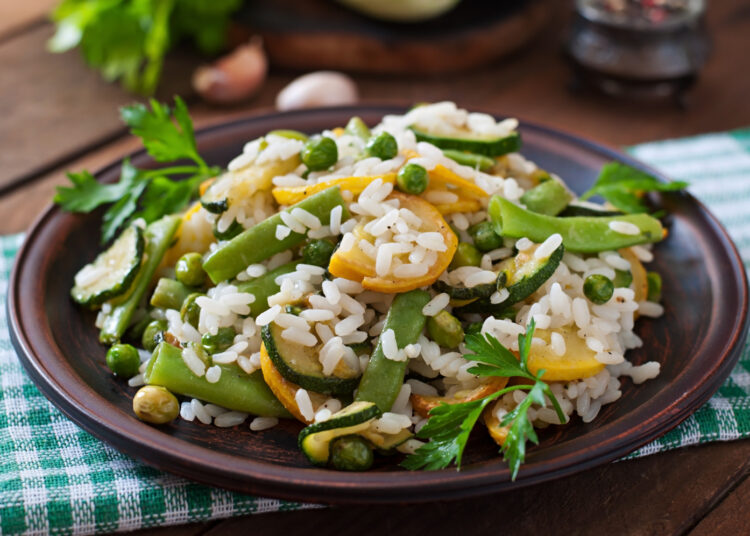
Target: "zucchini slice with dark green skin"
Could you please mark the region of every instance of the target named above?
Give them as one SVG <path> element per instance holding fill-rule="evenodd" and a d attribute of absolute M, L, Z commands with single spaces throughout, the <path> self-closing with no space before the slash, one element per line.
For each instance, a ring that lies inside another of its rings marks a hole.
<path fill-rule="evenodd" d="M 318 357 L 322 346 L 308 347 L 292 342 L 284 340 L 281 336 L 283 329 L 274 323 L 262 327 L 262 339 L 271 360 L 276 368 L 283 377 L 305 389 L 319 393 L 340 395 L 341 394 L 351 394 L 358 385 L 361 374 L 359 370 L 351 370 L 342 360 L 336 368 L 336 372 L 342 376 L 327 376 L 323 374 L 323 369 Z"/>
<path fill-rule="evenodd" d="M 425 141 L 443 149 L 463 151 L 491 157 L 501 156 L 508 153 L 520 151 L 521 146 L 521 138 L 519 133 L 515 132 L 503 137 L 478 135 L 469 131 L 462 131 L 458 130 L 448 135 L 431 134 L 413 125 L 409 128 L 414 132 L 418 141 Z"/>
<path fill-rule="evenodd" d="M 433 288 L 439 292 L 448 294 L 451 299 L 458 300 L 470 300 L 487 298 L 495 292 L 496 289 L 504 287 L 504 272 L 500 272 L 497 282 L 477 285 L 473 287 L 460 287 L 450 285 L 443 281 L 438 280 L 433 284 Z"/>
<path fill-rule="evenodd" d="M 100 305 L 106 301 L 123 294 L 128 291 L 136 276 L 142 261 L 145 242 L 142 229 L 134 224 L 125 229 L 109 248 L 97 256 L 93 262 L 85 266 L 77 273 L 75 278 L 77 282 L 71 290 L 71 296 L 77 302 L 83 305 L 92 307 Z"/>
<path fill-rule="evenodd" d="M 486 298 L 478 300 L 456 310 L 457 313 L 472 313 L 497 314 L 501 313 L 513 305 L 526 299 L 545 283 L 553 274 L 559 265 L 564 255 L 564 247 L 562 244 L 551 253 L 549 257 L 541 259 L 535 259 L 534 254 L 539 245 L 520 252 L 514 257 L 500 263 L 500 274 L 505 276 L 504 288 L 508 289 L 509 297 L 500 304 L 493 304 Z M 498 288 L 502 288 L 499 284 Z"/>
<path fill-rule="evenodd" d="M 484 155 L 451 149 L 444 149 L 443 151 L 444 155 L 459 164 L 468 166 L 476 169 L 477 168 L 481 171 L 486 172 L 493 168 L 497 162 L 492 158 Z"/>
<path fill-rule="evenodd" d="M 364 401 L 356 401 L 331 416 L 328 420 L 312 424 L 304 428 L 298 436 L 298 443 L 301 450 L 314 465 L 324 466 L 328 463 L 330 452 L 330 444 L 336 438 L 348 435 L 358 435 L 370 428 L 371 423 L 383 414 L 375 403 Z"/>
<path fill-rule="evenodd" d="M 237 178 L 230 172 L 226 172 L 215 179 L 202 196 L 200 200 L 202 206 L 211 213 L 220 214 L 227 210 L 229 206 L 228 198 L 228 194 Z"/>
<path fill-rule="evenodd" d="M 220 232 L 215 224 L 212 230 L 214 236 L 219 240 L 230 240 L 239 234 L 245 229 L 235 218 L 226 230 L 222 232 Z"/>
<path fill-rule="evenodd" d="M 544 284 L 553 274 L 562 260 L 565 246 L 561 245 L 551 253 L 549 257 L 541 259 L 535 259 L 534 254 L 539 245 L 520 252 L 516 256 L 501 264 L 500 268 L 506 275 L 505 287 L 509 292 L 509 297 L 503 304 L 507 306 L 523 301 Z"/>

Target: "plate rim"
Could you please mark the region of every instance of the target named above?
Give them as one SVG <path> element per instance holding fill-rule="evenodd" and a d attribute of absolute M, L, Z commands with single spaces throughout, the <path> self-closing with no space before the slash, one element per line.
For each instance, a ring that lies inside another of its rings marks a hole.
<path fill-rule="evenodd" d="M 209 449 L 177 439 L 184 450 L 177 454 L 168 448 L 176 439 L 166 434 L 137 434 L 138 442 L 129 441 L 128 430 L 154 429 L 121 413 L 118 409 L 112 433 L 106 434 L 92 422 L 103 423 L 102 416 L 86 404 L 100 395 L 75 375 L 84 388 L 80 393 L 69 393 L 45 365 L 45 358 L 35 355 L 34 346 L 19 318 L 23 302 L 16 296 L 23 266 L 35 237 L 43 230 L 46 222 L 61 210 L 50 203 L 30 227 L 14 261 L 8 284 L 7 315 L 11 340 L 24 367 L 38 388 L 54 405 L 85 430 L 124 453 L 157 468 L 214 486 L 217 470 L 224 478 L 220 486 L 239 491 L 275 496 L 286 499 L 337 503 L 416 502 L 448 498 L 465 497 L 525 486 L 569 475 L 616 459 L 674 428 L 710 398 L 727 377 L 739 358 L 748 328 L 748 281 L 740 255 L 726 230 L 702 202 L 688 193 L 683 193 L 706 217 L 714 232 L 721 240 L 721 248 L 730 259 L 733 278 L 741 292 L 738 301 L 740 310 L 731 331 L 733 335 L 721 348 L 720 358 L 703 380 L 674 400 L 659 413 L 644 421 L 640 427 L 630 430 L 629 441 L 593 456 L 581 453 L 545 460 L 534 466 L 522 468 L 518 481 L 510 482 L 506 465 L 493 460 L 476 464 L 458 473 L 450 469 L 432 472 L 420 472 L 421 478 L 414 478 L 414 473 L 390 472 L 356 473 L 356 483 L 341 477 L 350 474 L 315 468 L 287 467 L 272 463 L 245 459 L 248 469 L 241 472 L 230 468 L 237 455 L 211 451 L 217 463 L 211 470 L 196 471 L 194 462 Z M 369 104 L 272 113 L 253 113 L 197 129 L 196 136 L 198 143 L 213 132 L 230 130 L 248 123 L 272 118 L 370 112 L 380 115 L 403 112 L 402 106 Z M 549 136 L 556 137 L 585 149 L 648 171 L 664 181 L 665 175 L 631 156 L 610 147 L 567 132 L 522 119 L 521 128 L 530 128 Z M 99 178 L 120 167 L 120 158 L 100 168 L 94 175 Z M 168 467 L 147 457 L 154 452 L 174 463 Z M 141 149 L 127 155 L 134 159 L 144 158 L 145 150 Z M 420 496 L 426 485 L 430 487 L 429 493 Z M 398 474 L 411 475 L 411 478 L 398 478 Z M 326 496 L 316 497 L 323 490 Z"/>

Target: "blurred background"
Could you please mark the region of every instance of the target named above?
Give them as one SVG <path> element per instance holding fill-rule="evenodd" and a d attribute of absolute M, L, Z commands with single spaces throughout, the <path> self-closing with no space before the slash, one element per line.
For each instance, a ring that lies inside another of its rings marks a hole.
<path fill-rule="evenodd" d="M 750 125 L 748 51 L 750 47 L 750 2 L 733 0 L 379 0 L 27 0 L 0 3 L 0 162 L 0 192 L 10 193 L 20 184 L 53 175 L 58 169 L 76 167 L 75 160 L 96 148 L 111 147 L 100 159 L 127 150 L 129 141 L 117 113 L 117 106 L 150 96 L 166 101 L 176 94 L 184 95 L 199 126 L 251 111 L 369 102 L 410 104 L 422 101 L 453 100 L 461 105 L 547 124 L 616 146 Z M 319 70 L 327 71 L 295 82 L 298 77 Z"/>

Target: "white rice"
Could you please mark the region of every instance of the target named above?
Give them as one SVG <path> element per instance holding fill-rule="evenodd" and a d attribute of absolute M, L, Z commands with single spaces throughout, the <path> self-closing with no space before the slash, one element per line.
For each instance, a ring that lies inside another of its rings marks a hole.
<path fill-rule="evenodd" d="M 260 431 L 268 429 L 273 427 L 278 424 L 278 419 L 274 417 L 255 417 L 251 422 L 249 426 L 250 430 L 255 431 Z"/>
<path fill-rule="evenodd" d="M 301 415 L 308 421 L 312 421 L 314 418 L 314 413 L 313 409 L 312 402 L 308 393 L 307 390 L 301 388 L 296 391 L 295 396 L 295 401 L 297 405 Z"/>
<path fill-rule="evenodd" d="M 617 233 L 627 235 L 639 235 L 641 232 L 639 228 L 634 224 L 629 222 L 619 221 L 611 221 L 609 224 L 609 229 Z"/>
<path fill-rule="evenodd" d="M 440 293 L 435 296 L 423 307 L 422 312 L 427 317 L 434 316 L 441 311 L 447 307 L 450 301 L 450 296 L 446 293 Z"/>

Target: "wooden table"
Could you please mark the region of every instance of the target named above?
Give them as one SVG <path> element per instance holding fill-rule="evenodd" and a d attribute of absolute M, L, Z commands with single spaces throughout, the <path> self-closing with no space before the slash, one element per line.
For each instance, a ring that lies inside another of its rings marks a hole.
<path fill-rule="evenodd" d="M 747 534 L 750 513 L 745 507 L 750 500 L 750 440 L 682 449 L 637 460 L 603 466 L 571 477 L 509 493 L 468 500 L 419 506 L 348 507 L 263 515 L 140 532 L 153 536 L 244 533 L 287 534 L 300 530 L 367 535 L 414 532 L 421 534 L 474 533 L 538 534 L 657 534 L 674 535 Z M 685 110 L 672 106 L 623 103 L 596 96 L 568 92 L 569 71 L 560 54 L 566 11 L 562 7 L 554 23 L 528 50 L 493 66 L 465 74 L 431 78 L 399 79 L 357 76 L 363 99 L 372 102 L 454 100 L 466 106 L 477 106 L 551 125 L 615 146 L 750 125 L 750 72 L 747 55 L 750 50 L 750 1 L 715 0 L 709 4 L 708 23 L 714 42 L 714 52 Z M 0 233 L 23 231 L 50 200 L 55 186 L 65 182 L 65 169 L 95 169 L 137 147 L 118 121 L 116 107 L 134 99 L 116 86 L 108 85 L 84 67 L 76 52 L 53 57 L 43 48 L 53 29 L 44 17 L 53 0 L 27 0 L 23 2 L 4 2 L 0 9 L 0 197 Z M 295 73 L 273 72 L 260 96 L 240 109 L 212 109 L 192 98 L 191 108 L 199 126 L 272 105 L 275 94 Z M 187 76 L 197 59 L 177 52 L 170 61 L 161 93 L 163 98 L 175 93 L 188 94 Z"/>

